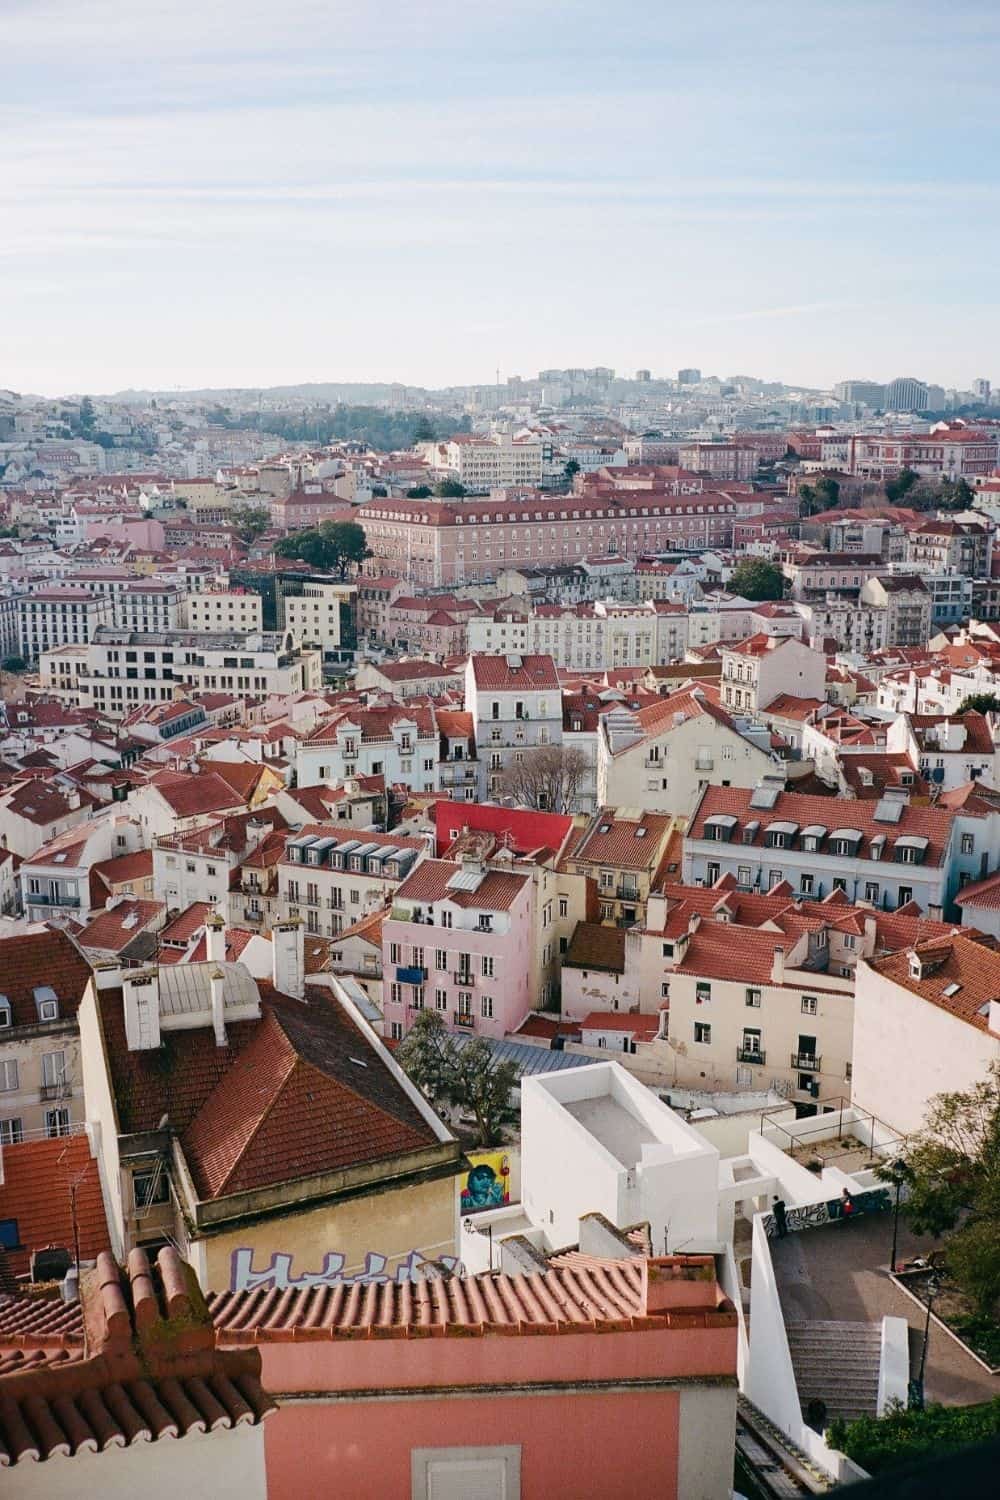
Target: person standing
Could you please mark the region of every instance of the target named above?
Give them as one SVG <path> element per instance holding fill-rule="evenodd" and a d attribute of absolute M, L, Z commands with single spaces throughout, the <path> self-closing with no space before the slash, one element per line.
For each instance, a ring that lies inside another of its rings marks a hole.
<path fill-rule="evenodd" d="M 773 1214 L 778 1238 L 785 1238 L 788 1232 L 786 1206 L 785 1202 L 779 1196 L 773 1200 Z"/>

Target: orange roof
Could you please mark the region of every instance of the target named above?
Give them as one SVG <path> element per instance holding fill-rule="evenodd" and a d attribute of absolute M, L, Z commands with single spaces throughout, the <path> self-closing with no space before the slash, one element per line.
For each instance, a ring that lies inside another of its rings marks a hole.
<path fill-rule="evenodd" d="M 53 1245 L 73 1250 L 74 1238 L 70 1190 L 75 1187 L 77 1221 L 79 1229 L 81 1258 L 86 1260 L 109 1248 L 110 1242 L 97 1165 L 85 1133 L 52 1139 L 32 1140 L 3 1148 L 3 1183 L 0 1187 L 0 1217 L 17 1221 L 19 1248 L 7 1251 L 9 1264 L 17 1274 L 28 1271 L 30 1252 Z"/>
<path fill-rule="evenodd" d="M 447 901 L 460 907 L 500 912 L 509 910 L 528 883 L 528 877 L 510 872 L 487 869 L 482 880 L 474 891 L 449 888 L 449 881 L 463 870 L 463 866 L 456 862 L 433 859 L 426 860 L 414 870 L 398 888 L 396 900 L 405 899 L 426 902 Z"/>
<path fill-rule="evenodd" d="M 1000 954 L 966 936 L 955 935 L 936 939 L 870 962 L 870 966 L 876 973 L 982 1031 L 989 1031 L 989 1004 L 1000 996 Z M 911 956 L 914 952 L 921 961 L 921 974 L 915 975 L 911 968 Z"/>

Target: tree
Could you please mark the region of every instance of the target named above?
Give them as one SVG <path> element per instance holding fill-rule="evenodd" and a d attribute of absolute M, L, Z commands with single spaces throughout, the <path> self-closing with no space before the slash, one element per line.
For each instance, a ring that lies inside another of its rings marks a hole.
<path fill-rule="evenodd" d="M 28 664 L 26 660 L 19 656 L 9 656 L 0 663 L 0 670 L 13 674 L 26 672 L 28 668 Z"/>
<path fill-rule="evenodd" d="M 942 479 L 939 489 L 938 504 L 940 509 L 946 510 L 961 511 L 971 508 L 974 497 L 974 492 L 964 477 L 957 480 Z"/>
<path fill-rule="evenodd" d="M 1000 1396 L 988 1402 L 972 1406 L 946 1406 L 931 1404 L 924 1409 L 906 1408 L 899 1403 L 891 1404 L 883 1417 L 865 1416 L 849 1423 L 839 1418 L 831 1423 L 827 1436 L 831 1446 L 845 1453 L 873 1476 L 925 1459 L 930 1460 L 974 1444 L 984 1443 L 1000 1435 Z M 927 1493 L 929 1487 L 917 1485 L 911 1493 Z M 893 1493 L 904 1493 L 894 1486 Z"/>
<path fill-rule="evenodd" d="M 805 504 L 807 515 L 836 507 L 839 501 L 840 485 L 838 481 L 828 476 L 823 476 L 813 484 L 802 483 L 798 488 L 798 495 Z"/>
<path fill-rule="evenodd" d="M 92 400 L 88 396 L 84 396 L 80 403 L 78 423 L 81 434 L 91 434 L 95 424 L 95 412 Z"/>
<path fill-rule="evenodd" d="M 569 459 L 564 467 L 564 476 L 568 484 L 572 484 L 573 480 L 580 469 L 580 465 L 578 461 L 574 459 Z"/>
<path fill-rule="evenodd" d="M 235 515 L 233 525 L 238 537 L 249 546 L 268 530 L 272 523 L 269 510 L 264 506 L 255 506 L 242 509 Z"/>
<path fill-rule="evenodd" d="M 407 490 L 405 495 L 409 498 L 424 499 L 432 497 L 432 491 L 430 487 L 426 485 L 417 485 Z"/>
<path fill-rule="evenodd" d="M 956 711 L 960 714 L 973 711 L 984 715 L 993 712 L 1000 712 L 1000 695 L 989 692 L 982 692 L 969 695 L 963 699 Z"/>
<path fill-rule="evenodd" d="M 730 591 L 739 596 L 753 601 L 776 600 L 783 598 L 785 583 L 784 575 L 775 565 L 763 559 L 747 558 L 740 562 L 734 570 L 728 584 Z"/>
<path fill-rule="evenodd" d="M 885 482 L 885 490 L 886 496 L 890 503 L 895 503 L 904 498 L 913 487 L 918 483 L 919 477 L 916 472 L 905 467 L 893 478 Z"/>
<path fill-rule="evenodd" d="M 526 750 L 522 760 L 511 762 L 502 773 L 499 781 L 500 793 L 529 808 L 565 814 L 576 810 L 578 796 L 590 770 L 590 761 L 582 750 L 575 746 L 549 745 Z"/>
<path fill-rule="evenodd" d="M 439 498 L 463 498 L 467 492 L 465 487 L 460 483 L 454 480 L 448 479 L 440 482 L 434 486 L 434 495 Z"/>
<path fill-rule="evenodd" d="M 423 1010 L 398 1049 L 396 1060 L 436 1106 L 446 1105 L 474 1116 L 477 1147 L 502 1145 L 505 1126 L 516 1121 L 517 1113 L 510 1100 L 518 1077 L 516 1065 L 510 1062 L 499 1062 L 485 1039 L 477 1038 L 465 1045 L 459 1045 L 448 1031 L 441 1012 Z"/>
<path fill-rule="evenodd" d="M 283 539 L 275 545 L 276 555 L 301 560 L 317 571 L 338 571 L 341 578 L 346 577 L 349 567 L 360 565 L 371 553 L 367 545 L 364 529 L 360 524 L 350 521 L 341 522 L 324 521 L 319 527 L 306 529 Z"/>
<path fill-rule="evenodd" d="M 411 440 L 413 444 L 420 442 L 436 441 L 436 433 L 434 428 L 427 417 L 420 417 L 415 426 Z"/>
<path fill-rule="evenodd" d="M 926 1126 L 911 1141 L 903 1158 L 910 1182 L 910 1192 L 903 1208 L 904 1215 L 918 1233 L 947 1234 L 945 1257 L 950 1277 L 973 1302 L 980 1316 L 990 1316 L 1000 1293 L 1000 1063 L 993 1063 L 988 1077 L 965 1092 L 945 1092 L 930 1100 Z"/>

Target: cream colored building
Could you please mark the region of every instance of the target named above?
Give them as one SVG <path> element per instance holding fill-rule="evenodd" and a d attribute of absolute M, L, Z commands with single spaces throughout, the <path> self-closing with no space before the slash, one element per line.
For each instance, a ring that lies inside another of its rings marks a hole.
<path fill-rule="evenodd" d="M 61 1136 L 79 1127 L 83 1117 L 83 1094 L 76 1012 L 90 979 L 90 968 L 82 953 L 66 934 L 37 928 L 0 941 L 0 1147 L 33 1138 Z"/>
<path fill-rule="evenodd" d="M 853 1102 L 904 1135 L 916 1131 L 925 1123 L 928 1101 L 941 1092 L 966 1091 L 987 1078 L 990 1066 L 1000 1061 L 1000 955 L 967 937 L 952 934 L 879 959 L 866 960 L 858 965 L 855 1006 Z"/>
<path fill-rule="evenodd" d="M 301 595 L 281 592 L 282 625 L 294 633 L 304 646 L 320 649 L 324 654 L 339 651 L 342 638 L 341 624 L 343 607 L 352 608 L 358 585 L 351 582 L 312 580 L 303 583 Z"/>
<path fill-rule="evenodd" d="M 544 446 L 540 438 L 533 436 L 515 437 L 508 428 L 500 428 L 489 435 L 460 434 L 447 441 L 419 443 L 416 449 L 438 475 L 452 477 L 471 490 L 488 491 L 494 488 L 539 485 L 543 477 Z"/>
<path fill-rule="evenodd" d="M 668 1034 L 676 1061 L 675 1084 L 712 1091 L 773 1089 L 798 1103 L 818 1098 L 845 1098 L 850 1092 L 854 1006 L 853 979 L 824 967 L 824 954 L 811 944 L 808 932 L 790 939 L 782 930 L 727 929 L 727 924 L 691 918 L 688 931 L 660 945 L 671 949 L 655 1001 L 669 1004 Z"/>
<path fill-rule="evenodd" d="M 186 626 L 191 631 L 230 633 L 262 631 L 262 596 L 251 590 L 221 590 L 190 594 L 185 602 Z"/>
<path fill-rule="evenodd" d="M 732 717 L 720 708 L 702 688 L 695 686 L 681 690 L 644 709 L 634 710 L 622 704 L 601 715 L 597 732 L 597 796 L 599 804 L 646 808 L 685 817 L 691 813 L 699 795 L 708 783 L 752 789 L 761 777 L 778 772 L 780 766 L 770 747 L 770 731 L 738 714 Z"/>

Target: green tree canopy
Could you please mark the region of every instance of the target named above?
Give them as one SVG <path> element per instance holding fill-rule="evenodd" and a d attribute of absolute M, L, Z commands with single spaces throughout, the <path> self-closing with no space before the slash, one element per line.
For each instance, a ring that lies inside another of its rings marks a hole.
<path fill-rule="evenodd" d="M 1000 695 L 989 692 L 982 692 L 969 695 L 963 699 L 958 708 L 958 713 L 964 713 L 970 711 L 978 712 L 984 715 L 991 712 L 1000 712 Z"/>
<path fill-rule="evenodd" d="M 309 567 L 321 571 L 336 571 L 343 579 L 352 567 L 357 567 L 371 554 L 368 548 L 363 527 L 354 521 L 324 521 L 320 526 L 301 531 L 283 539 L 276 544 L 275 551 L 280 556 L 304 561 Z"/>
<path fill-rule="evenodd" d="M 432 491 L 430 487 L 426 485 L 417 485 L 407 490 L 406 494 L 408 498 L 426 499 L 431 497 Z"/>
<path fill-rule="evenodd" d="M 735 568 L 727 586 L 733 593 L 753 601 L 777 600 L 783 598 L 785 583 L 784 576 L 778 567 L 762 558 L 745 558 Z"/>
<path fill-rule="evenodd" d="M 434 495 L 439 498 L 463 498 L 467 492 L 465 487 L 460 483 L 454 480 L 448 479 L 440 482 L 434 486 Z"/>
<path fill-rule="evenodd" d="M 517 1081 L 517 1069 L 512 1062 L 499 1062 L 486 1041 L 479 1037 L 465 1045 L 459 1045 L 448 1031 L 441 1012 L 424 1010 L 420 1012 L 397 1052 L 397 1061 L 436 1106 L 449 1106 L 474 1117 L 476 1146 L 487 1147 L 502 1144 L 505 1127 L 516 1120 L 517 1112 L 510 1100 Z"/>
<path fill-rule="evenodd" d="M 81 433 L 88 434 L 93 430 L 95 423 L 95 412 L 93 402 L 89 396 L 84 396 L 80 404 L 78 422 Z"/>
<path fill-rule="evenodd" d="M 1000 1433 L 1000 1396 L 986 1403 L 970 1406 L 929 1405 L 924 1409 L 907 1409 L 898 1404 L 881 1418 L 866 1416 L 849 1423 L 840 1418 L 832 1423 L 828 1431 L 828 1441 L 873 1476 L 923 1459 L 936 1458 L 965 1447 L 995 1439 Z"/>
<path fill-rule="evenodd" d="M 1000 1297 L 1000 1064 L 993 1063 L 988 1077 L 967 1091 L 945 1092 L 931 1099 L 924 1129 L 911 1138 L 903 1158 L 909 1183 L 909 1193 L 902 1212 L 917 1232 L 946 1235 L 945 1258 L 949 1276 L 974 1303 L 979 1316 L 991 1316 Z"/>
<path fill-rule="evenodd" d="M 838 481 L 828 476 L 821 476 L 814 484 L 804 483 L 798 486 L 799 499 L 803 501 L 806 514 L 812 514 L 836 507 L 839 501 L 840 485 Z"/>
<path fill-rule="evenodd" d="M 250 545 L 268 530 L 271 524 L 271 515 L 266 506 L 254 506 L 244 508 L 235 513 L 233 523 L 236 533 L 244 543 Z"/>
<path fill-rule="evenodd" d="M 418 420 L 412 434 L 412 443 L 435 441 L 437 435 L 434 427 L 428 418 L 422 416 Z"/>
<path fill-rule="evenodd" d="M 903 468 L 897 475 L 885 482 L 885 491 L 887 499 L 894 504 L 902 500 L 919 481 L 919 475 L 911 469 Z"/>

